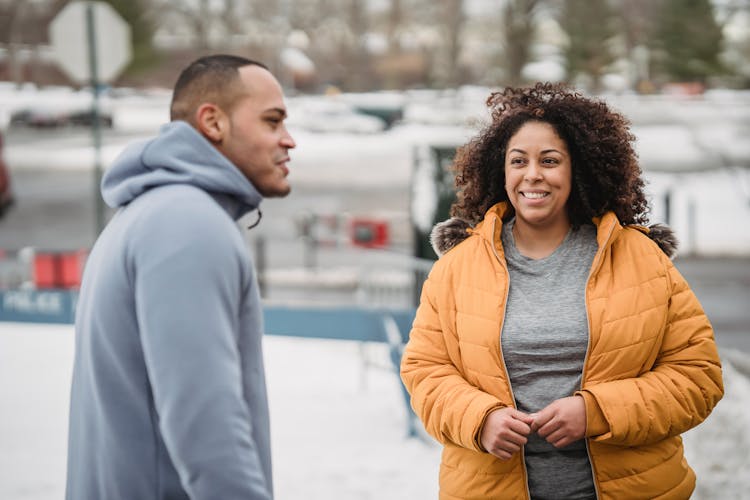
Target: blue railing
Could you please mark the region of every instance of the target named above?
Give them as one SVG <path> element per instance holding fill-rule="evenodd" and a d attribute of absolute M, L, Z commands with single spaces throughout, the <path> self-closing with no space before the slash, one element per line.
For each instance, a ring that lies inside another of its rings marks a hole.
<path fill-rule="evenodd" d="M 389 347 L 390 359 L 394 373 L 398 374 L 403 347 L 408 337 L 415 309 L 368 308 L 357 306 L 308 307 L 273 304 L 263 304 L 266 334 L 299 337 L 386 343 Z M 73 290 L 0 290 L 0 322 L 19 322 L 73 324 L 78 293 Z M 400 385 L 408 415 L 407 430 L 409 436 L 417 436 L 416 419 L 410 408 L 408 395 L 402 385 Z"/>

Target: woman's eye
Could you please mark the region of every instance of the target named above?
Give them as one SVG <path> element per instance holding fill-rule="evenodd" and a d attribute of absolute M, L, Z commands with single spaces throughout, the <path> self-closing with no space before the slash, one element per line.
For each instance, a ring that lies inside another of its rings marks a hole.
<path fill-rule="evenodd" d="M 555 165 L 559 163 L 558 159 L 554 158 L 545 158 L 543 161 L 543 163 L 553 165 Z"/>

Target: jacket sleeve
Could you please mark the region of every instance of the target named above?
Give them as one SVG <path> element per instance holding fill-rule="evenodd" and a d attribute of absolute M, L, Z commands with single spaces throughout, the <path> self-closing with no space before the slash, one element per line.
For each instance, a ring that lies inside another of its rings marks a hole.
<path fill-rule="evenodd" d="M 495 397 L 472 385 L 463 377 L 459 368 L 460 360 L 457 349 L 454 315 L 447 309 L 455 309 L 444 302 L 438 306 L 438 295 L 446 296 L 445 286 L 439 283 L 431 276 L 424 283 L 420 302 L 401 364 L 402 379 L 411 396 L 412 407 L 423 423 L 427 432 L 443 444 L 451 443 L 477 451 L 483 451 L 480 441 L 480 433 L 485 419 L 492 410 L 505 406 Z"/>
<path fill-rule="evenodd" d="M 243 374 L 238 346 L 240 306 L 249 276 L 246 258 L 239 250 L 237 243 L 241 239 L 230 219 L 204 204 L 193 207 L 180 206 L 180 216 L 171 216 L 167 213 L 154 214 L 141 232 L 140 244 L 133 248 L 132 264 L 139 331 L 159 429 L 182 484 L 191 499 L 270 499 L 271 495 L 252 433 L 251 413 L 243 396 Z"/>
<path fill-rule="evenodd" d="M 624 446 L 633 446 L 652 443 L 684 432 L 704 421 L 724 394 L 720 360 L 713 335 L 713 330 L 696 296 L 671 261 L 665 258 L 668 284 L 670 293 L 663 339 L 652 368 L 638 377 L 602 383 L 587 388 L 581 393 L 586 401 L 587 419 L 587 435 L 597 441 Z"/>

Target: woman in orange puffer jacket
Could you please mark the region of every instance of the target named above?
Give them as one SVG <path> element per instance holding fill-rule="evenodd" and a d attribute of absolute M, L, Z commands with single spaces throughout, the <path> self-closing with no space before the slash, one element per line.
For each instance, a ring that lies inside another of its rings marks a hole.
<path fill-rule="evenodd" d="M 646 225 L 648 207 L 627 121 L 605 105 L 556 85 L 540 84 L 533 88 L 507 89 L 488 98 L 493 120 L 481 134 L 458 152 L 456 164 L 459 198 L 452 210 L 454 218 L 436 227 L 432 242 L 442 254 L 424 285 L 421 301 L 402 361 L 402 378 L 412 397 L 412 405 L 428 432 L 444 445 L 440 476 L 440 499 L 687 499 L 695 487 L 695 475 L 684 458 L 680 434 L 704 421 L 723 394 L 721 367 L 710 323 L 688 285 L 669 259 L 676 244 L 668 227 Z"/>

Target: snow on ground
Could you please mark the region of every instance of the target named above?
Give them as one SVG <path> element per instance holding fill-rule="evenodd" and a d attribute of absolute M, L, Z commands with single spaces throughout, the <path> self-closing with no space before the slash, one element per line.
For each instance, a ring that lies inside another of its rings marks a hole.
<path fill-rule="evenodd" d="M 739 351 L 727 351 L 724 355 L 723 371 L 725 387 L 725 396 L 719 403 L 706 422 L 685 434 L 686 456 L 698 475 L 698 484 L 693 498 L 697 500 L 745 500 L 750 499 L 750 415 L 750 371 L 739 372 L 729 359 L 743 359 L 745 371 L 749 365 L 747 353 L 739 357 Z"/>
<path fill-rule="evenodd" d="M 436 498 L 440 448 L 434 441 L 406 438 L 406 412 L 396 376 L 391 370 L 384 346 L 370 344 L 365 347 L 353 342 L 303 339 L 268 336 L 265 345 L 272 423 L 275 491 L 278 500 L 424 500 Z M 0 499 L 42 500 L 63 498 L 68 402 L 73 352 L 73 326 L 0 323 Z M 726 360 L 738 359 L 738 366 L 750 366 L 746 353 L 724 352 L 726 395 L 705 423 L 684 435 L 689 462 L 696 471 L 699 481 L 694 500 L 728 499 L 737 500 L 750 499 L 750 457 L 750 413 L 750 380 Z"/>
<path fill-rule="evenodd" d="M 376 500 L 415 500 L 437 498 L 437 477 L 440 449 L 434 442 L 406 437 L 406 412 L 397 377 L 391 370 L 384 345 L 368 345 L 363 352 L 358 342 L 313 340 L 268 336 L 264 345 L 271 409 L 275 491 L 278 500 Z M 27 500 L 62 499 L 64 490 L 68 402 L 73 354 L 73 326 L 0 323 L 0 499 Z M 364 367 L 364 358 L 378 366 Z"/>

